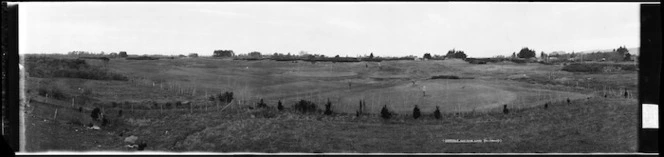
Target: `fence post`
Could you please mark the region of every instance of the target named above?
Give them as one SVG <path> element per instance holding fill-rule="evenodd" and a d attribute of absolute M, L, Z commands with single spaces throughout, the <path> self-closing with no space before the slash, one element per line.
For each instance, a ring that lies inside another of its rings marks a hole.
<path fill-rule="evenodd" d="M 58 109 L 56 109 L 54 115 L 53 120 L 56 120 L 58 112 Z"/>

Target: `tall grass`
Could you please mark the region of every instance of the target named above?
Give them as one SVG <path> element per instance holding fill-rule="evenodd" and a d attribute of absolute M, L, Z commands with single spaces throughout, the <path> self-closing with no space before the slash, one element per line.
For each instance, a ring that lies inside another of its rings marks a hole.
<path fill-rule="evenodd" d="M 56 77 L 73 78 L 77 78 L 97 80 L 119 80 L 126 81 L 129 79 L 127 77 L 116 73 L 111 72 L 101 67 L 88 64 L 85 60 L 77 59 L 57 58 L 46 56 L 29 55 L 25 57 L 26 72 L 27 71 L 31 77 L 49 78 Z"/>

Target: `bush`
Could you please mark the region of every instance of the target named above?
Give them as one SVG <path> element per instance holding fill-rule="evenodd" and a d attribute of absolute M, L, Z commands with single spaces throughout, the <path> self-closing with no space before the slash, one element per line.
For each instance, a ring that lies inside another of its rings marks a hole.
<path fill-rule="evenodd" d="M 390 112 L 387 108 L 385 104 L 384 106 L 381 110 L 381 117 L 384 119 L 390 119 L 392 115 L 392 113 L 390 113 Z"/>
<path fill-rule="evenodd" d="M 257 105 L 257 108 L 267 108 L 268 107 L 267 104 L 264 103 L 263 99 L 260 99 L 260 101 Z"/>
<path fill-rule="evenodd" d="M 38 95 L 43 96 L 48 96 L 48 97 L 60 100 L 66 100 L 68 97 L 63 91 L 56 87 L 41 87 L 37 89 L 37 91 Z"/>
<path fill-rule="evenodd" d="M 313 112 L 317 111 L 317 107 L 315 103 L 305 100 L 301 100 L 294 105 L 293 104 L 293 108 L 303 113 L 309 112 Z"/>
<path fill-rule="evenodd" d="M 181 105 L 182 107 L 182 102 L 180 101 L 176 101 L 175 104 L 175 108 L 180 108 Z"/>
<path fill-rule="evenodd" d="M 441 117 L 441 113 L 438 106 L 436 106 L 436 110 L 434 112 L 434 116 L 436 119 L 440 119 Z"/>
<path fill-rule="evenodd" d="M 102 117 L 102 122 L 101 126 L 106 126 L 109 122 L 105 117 L 103 119 Z"/>
<path fill-rule="evenodd" d="M 280 112 L 281 111 L 284 109 L 284 106 L 283 106 L 281 101 L 279 99 L 278 103 L 277 108 Z"/>
<path fill-rule="evenodd" d="M 209 99 L 210 101 L 214 101 L 217 100 L 221 102 L 230 103 L 233 99 L 233 92 L 224 92 L 223 94 L 219 94 L 210 96 Z"/>
<path fill-rule="evenodd" d="M 413 110 L 413 118 L 416 119 L 420 117 L 421 115 L 420 110 L 416 104 Z"/>
<path fill-rule="evenodd" d="M 324 114 L 326 115 L 330 115 L 332 114 L 331 107 L 331 103 L 328 98 L 327 104 L 326 102 Z"/>
<path fill-rule="evenodd" d="M 122 109 L 121 111 L 120 109 L 118 112 L 118 117 L 121 117 L 123 113 Z"/>
<path fill-rule="evenodd" d="M 91 115 L 92 119 L 96 121 L 99 121 L 100 115 L 101 113 L 99 108 L 97 107 L 95 107 L 92 112 Z"/>

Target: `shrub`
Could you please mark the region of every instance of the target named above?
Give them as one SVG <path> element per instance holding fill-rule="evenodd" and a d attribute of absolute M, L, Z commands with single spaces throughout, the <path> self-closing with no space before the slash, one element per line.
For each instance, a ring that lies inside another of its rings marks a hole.
<path fill-rule="evenodd" d="M 48 97 L 60 100 L 64 100 L 68 98 L 68 97 L 63 91 L 56 87 L 41 87 L 37 89 L 37 91 L 38 95 L 43 96 L 48 96 Z"/>
<path fill-rule="evenodd" d="M 317 107 L 315 103 L 305 100 L 301 100 L 294 105 L 293 104 L 293 108 L 303 113 L 310 112 L 315 112 L 317 109 Z"/>
<path fill-rule="evenodd" d="M 99 108 L 97 107 L 95 107 L 92 112 L 91 115 L 92 119 L 96 121 L 99 121 L 100 115 L 101 113 Z"/>
<path fill-rule="evenodd" d="M 118 117 L 121 117 L 123 112 L 124 111 L 120 110 L 118 112 Z"/>
<path fill-rule="evenodd" d="M 180 101 L 176 101 L 175 104 L 175 108 L 180 108 L 181 105 L 182 107 L 182 102 Z"/>
<path fill-rule="evenodd" d="M 324 114 L 326 115 L 330 115 L 332 114 L 331 107 L 331 103 L 328 98 L 327 104 L 326 102 Z"/>
<path fill-rule="evenodd" d="M 103 118 L 102 119 L 102 124 L 100 125 L 105 126 L 110 122 L 105 118 L 105 117 Z"/>
<path fill-rule="evenodd" d="M 263 99 L 260 99 L 259 103 L 257 104 L 257 108 L 267 108 L 268 107 L 267 104 L 264 103 Z"/>
<path fill-rule="evenodd" d="M 280 111 L 284 109 L 284 108 L 281 101 L 279 100 L 278 102 L 277 109 Z"/>
<path fill-rule="evenodd" d="M 413 118 L 416 119 L 420 117 L 421 115 L 420 110 L 416 104 L 413 110 Z"/>
<path fill-rule="evenodd" d="M 436 106 L 436 110 L 434 112 L 434 116 L 436 119 L 440 119 L 441 117 L 441 113 L 438 106 Z"/>
<path fill-rule="evenodd" d="M 384 106 L 381 110 L 381 116 L 383 119 L 387 119 L 391 118 L 392 114 L 387 108 L 385 104 Z"/>

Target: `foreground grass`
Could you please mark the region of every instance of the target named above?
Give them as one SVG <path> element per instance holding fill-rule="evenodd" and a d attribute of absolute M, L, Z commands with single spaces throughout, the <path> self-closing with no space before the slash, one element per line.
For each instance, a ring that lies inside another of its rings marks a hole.
<path fill-rule="evenodd" d="M 268 111 L 264 109 L 252 110 L 241 107 L 237 107 L 221 112 L 212 112 L 188 114 L 184 113 L 145 117 L 145 114 L 136 114 L 125 119 L 148 119 L 146 124 L 130 124 L 125 121 L 99 131 L 85 130 L 78 126 L 55 121 L 42 121 L 32 118 L 27 129 L 32 134 L 29 142 L 34 143 L 29 151 L 58 150 L 113 150 L 126 151 L 118 134 L 120 129 L 128 129 L 129 134 L 136 135 L 149 143 L 147 150 L 162 151 L 260 152 L 449 152 L 634 152 L 636 148 L 636 117 L 635 100 L 593 98 L 589 100 L 572 101 L 572 104 L 560 103 L 551 105 L 548 109 L 541 108 L 532 108 L 513 111 L 506 115 L 499 113 L 468 114 L 460 116 L 449 114 L 444 116 L 442 120 L 437 120 L 426 114 L 422 119 L 414 120 L 407 115 L 402 115 L 390 120 L 385 121 L 374 115 L 367 115 L 359 118 L 349 115 L 324 116 L 319 114 L 305 115 L 288 111 L 279 112 L 274 109 Z M 484 139 L 500 140 L 500 142 L 476 143 L 445 143 L 445 139 L 479 140 Z"/>

